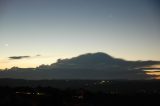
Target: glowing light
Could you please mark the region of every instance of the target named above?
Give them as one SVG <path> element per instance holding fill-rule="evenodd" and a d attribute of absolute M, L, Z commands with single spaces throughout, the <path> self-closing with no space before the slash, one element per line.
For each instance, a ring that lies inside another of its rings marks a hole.
<path fill-rule="evenodd" d="M 152 76 L 154 80 L 155 79 L 160 79 L 160 70 L 158 71 L 146 71 L 146 74 Z"/>
<path fill-rule="evenodd" d="M 144 71 L 148 72 L 160 72 L 160 70 L 158 69 L 151 69 L 147 70 Z"/>
<path fill-rule="evenodd" d="M 99 83 L 99 84 L 103 84 L 107 82 L 103 80 L 100 82 Z"/>
<path fill-rule="evenodd" d="M 153 69 L 146 69 L 146 70 L 144 70 L 146 74 L 152 76 L 153 79 L 160 79 L 160 65 L 152 65 L 152 66 L 148 66 L 147 68 L 153 68 Z M 156 69 L 156 68 L 158 68 Z M 155 68 L 155 69 L 154 69 Z"/>
<path fill-rule="evenodd" d="M 160 68 L 160 64 L 156 64 L 158 65 L 153 65 L 145 67 L 143 68 Z"/>

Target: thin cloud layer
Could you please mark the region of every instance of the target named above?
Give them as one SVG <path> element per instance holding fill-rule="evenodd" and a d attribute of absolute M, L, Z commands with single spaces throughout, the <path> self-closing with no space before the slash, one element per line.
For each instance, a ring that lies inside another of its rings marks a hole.
<path fill-rule="evenodd" d="M 11 60 L 17 60 L 27 58 L 31 58 L 40 57 L 42 55 L 38 54 L 35 56 L 13 56 L 7 57 Z"/>
<path fill-rule="evenodd" d="M 38 54 L 35 56 L 38 57 L 42 55 Z"/>
<path fill-rule="evenodd" d="M 7 58 L 14 60 L 12 59 L 16 60 L 26 58 L 30 58 L 30 56 L 12 56 Z"/>

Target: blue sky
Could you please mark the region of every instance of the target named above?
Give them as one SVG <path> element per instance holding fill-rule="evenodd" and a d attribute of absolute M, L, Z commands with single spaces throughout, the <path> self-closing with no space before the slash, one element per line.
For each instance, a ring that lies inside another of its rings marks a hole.
<path fill-rule="evenodd" d="M 15 66 L 22 67 L 34 67 L 44 63 L 45 64 L 50 64 L 54 62 L 59 58 L 69 58 L 81 54 L 91 52 L 104 52 L 109 54 L 115 57 L 121 58 L 129 60 L 160 60 L 160 47 L 159 49 L 160 41 L 160 4 L 159 0 L 0 0 L 0 46 L 1 50 L 0 55 L 0 66 L 2 68 Z M 7 57 L 14 56 L 27 56 L 31 56 L 32 57 L 27 59 L 11 60 Z M 35 56 L 40 55 L 42 56 Z"/>

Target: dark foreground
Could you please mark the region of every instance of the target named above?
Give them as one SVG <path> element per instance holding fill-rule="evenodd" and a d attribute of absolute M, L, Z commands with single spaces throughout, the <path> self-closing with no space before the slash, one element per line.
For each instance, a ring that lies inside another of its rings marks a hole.
<path fill-rule="evenodd" d="M 109 106 L 116 105 L 137 106 L 145 105 L 154 106 L 160 106 L 160 81 L 151 80 L 149 81 L 123 81 L 125 80 L 119 81 L 109 81 L 103 80 L 105 81 L 93 80 L 92 81 L 86 80 L 55 80 L 44 82 L 40 81 L 27 81 L 27 87 L 26 84 L 26 80 L 17 80 L 5 79 L 1 79 L 0 82 L 0 106 Z M 13 83 L 11 84 L 9 86 L 9 83 Z M 50 85 L 53 84 L 52 86 Z"/>

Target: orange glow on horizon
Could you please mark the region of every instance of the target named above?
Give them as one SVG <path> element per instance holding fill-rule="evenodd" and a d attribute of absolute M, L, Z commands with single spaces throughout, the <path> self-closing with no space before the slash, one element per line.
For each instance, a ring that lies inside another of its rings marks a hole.
<path fill-rule="evenodd" d="M 160 64 L 155 64 L 157 65 L 153 65 L 145 67 L 146 68 L 160 68 Z"/>
<path fill-rule="evenodd" d="M 160 80 L 160 70 L 158 71 L 149 71 L 145 72 L 146 74 L 152 76 L 154 80 L 155 79 L 156 79 Z"/>

